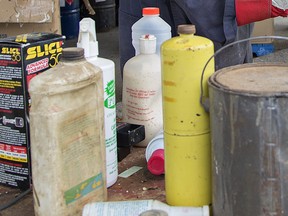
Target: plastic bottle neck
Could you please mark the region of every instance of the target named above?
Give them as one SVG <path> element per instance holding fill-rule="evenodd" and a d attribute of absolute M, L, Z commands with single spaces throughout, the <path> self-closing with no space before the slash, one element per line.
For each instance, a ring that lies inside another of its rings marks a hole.
<path fill-rule="evenodd" d="M 146 35 L 142 35 L 139 40 L 139 44 L 140 54 L 155 54 L 156 52 L 156 37 L 154 35 L 150 35 L 148 34 Z"/>

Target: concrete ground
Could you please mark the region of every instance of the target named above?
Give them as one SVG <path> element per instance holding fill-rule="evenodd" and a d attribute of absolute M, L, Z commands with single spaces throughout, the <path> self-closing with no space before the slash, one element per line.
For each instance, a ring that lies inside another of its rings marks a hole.
<path fill-rule="evenodd" d="M 259 57 L 254 59 L 254 61 L 259 62 L 275 62 L 288 63 L 288 57 L 287 59 L 288 53 L 288 18 L 277 17 L 279 18 L 274 18 L 274 36 L 278 36 L 287 37 L 285 40 L 281 39 L 274 39 L 272 43 L 274 46 L 275 50 L 276 51 L 272 53 L 264 56 Z"/>
<path fill-rule="evenodd" d="M 116 90 L 116 102 L 122 101 L 122 79 L 120 71 L 119 52 L 118 28 L 116 27 L 107 32 L 97 32 L 97 38 L 99 45 L 99 57 L 107 58 L 115 62 Z M 284 62 L 288 61 L 287 55 L 288 49 L 288 40 L 273 40 L 273 44 L 275 48 L 275 52 L 270 55 L 265 56 L 255 59 L 255 61 L 277 61 Z M 288 18 L 284 18 L 280 17 L 281 18 L 274 18 L 274 35 L 280 36 L 284 36 L 288 37 Z"/>

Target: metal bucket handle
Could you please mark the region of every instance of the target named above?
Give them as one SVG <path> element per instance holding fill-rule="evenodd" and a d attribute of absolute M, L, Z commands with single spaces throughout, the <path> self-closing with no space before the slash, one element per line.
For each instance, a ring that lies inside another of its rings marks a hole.
<path fill-rule="evenodd" d="M 219 49 L 209 58 L 204 67 L 202 71 L 200 84 L 201 88 L 200 93 L 200 103 L 203 107 L 206 112 L 209 112 L 209 98 L 203 96 L 203 84 L 204 74 L 207 66 L 212 59 L 221 52 L 225 49 L 236 44 L 253 40 L 258 39 L 273 39 L 288 40 L 288 37 L 282 36 L 258 36 L 256 37 L 252 37 L 236 41 L 228 44 L 224 46 Z M 216 70 L 215 72 L 217 72 Z"/>

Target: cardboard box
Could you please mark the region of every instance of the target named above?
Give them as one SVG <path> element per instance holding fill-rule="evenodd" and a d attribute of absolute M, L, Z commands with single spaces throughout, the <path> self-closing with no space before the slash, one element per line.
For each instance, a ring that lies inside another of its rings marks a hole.
<path fill-rule="evenodd" d="M 60 8 L 60 4 L 59 0 L 9 0 L 1 4 L 0 11 L 0 38 L 4 38 L 8 36 L 13 36 L 21 34 L 27 34 L 33 32 L 48 32 L 57 34 L 61 34 L 61 25 Z"/>
<path fill-rule="evenodd" d="M 59 60 L 59 56 L 62 52 L 62 46 L 66 37 L 56 34 L 46 33 L 35 33 L 20 35 L 0 40 L 0 133 L 0 184 L 19 188 L 23 190 L 30 188 L 31 180 L 30 147 L 29 122 L 29 102 L 30 98 L 28 92 L 29 81 L 38 74 L 48 69 L 57 65 Z"/>
<path fill-rule="evenodd" d="M 274 36 L 274 20 L 272 17 L 271 19 L 263 20 L 264 21 L 255 22 L 254 28 L 253 30 L 252 37 L 261 36 Z M 257 44 L 272 43 L 273 41 L 273 39 L 255 39 L 257 40 L 252 40 L 251 44 Z"/>
<path fill-rule="evenodd" d="M 5 1 L 5 3 L 2 2 L 0 9 L 0 22 L 5 23 L 44 23 L 51 22 L 53 17 L 52 15 L 55 9 L 54 2 L 53 0 L 36 0 L 38 1 L 32 0 L 8 0 L 10 1 Z"/>

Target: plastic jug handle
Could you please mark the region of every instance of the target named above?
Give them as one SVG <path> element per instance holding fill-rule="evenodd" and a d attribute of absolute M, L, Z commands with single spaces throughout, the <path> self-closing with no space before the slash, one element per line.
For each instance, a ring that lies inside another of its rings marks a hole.
<path fill-rule="evenodd" d="M 259 36 L 255 37 L 252 37 L 236 41 L 226 45 L 217 50 L 208 60 L 205 65 L 202 71 L 200 83 L 200 103 L 206 112 L 209 112 L 209 106 L 210 108 L 209 101 L 209 97 L 205 97 L 204 95 L 203 84 L 204 74 L 207 66 L 211 60 L 221 52 L 227 48 L 240 43 L 249 41 L 257 39 L 275 39 L 284 40 L 288 40 L 288 37 L 282 36 Z"/>

